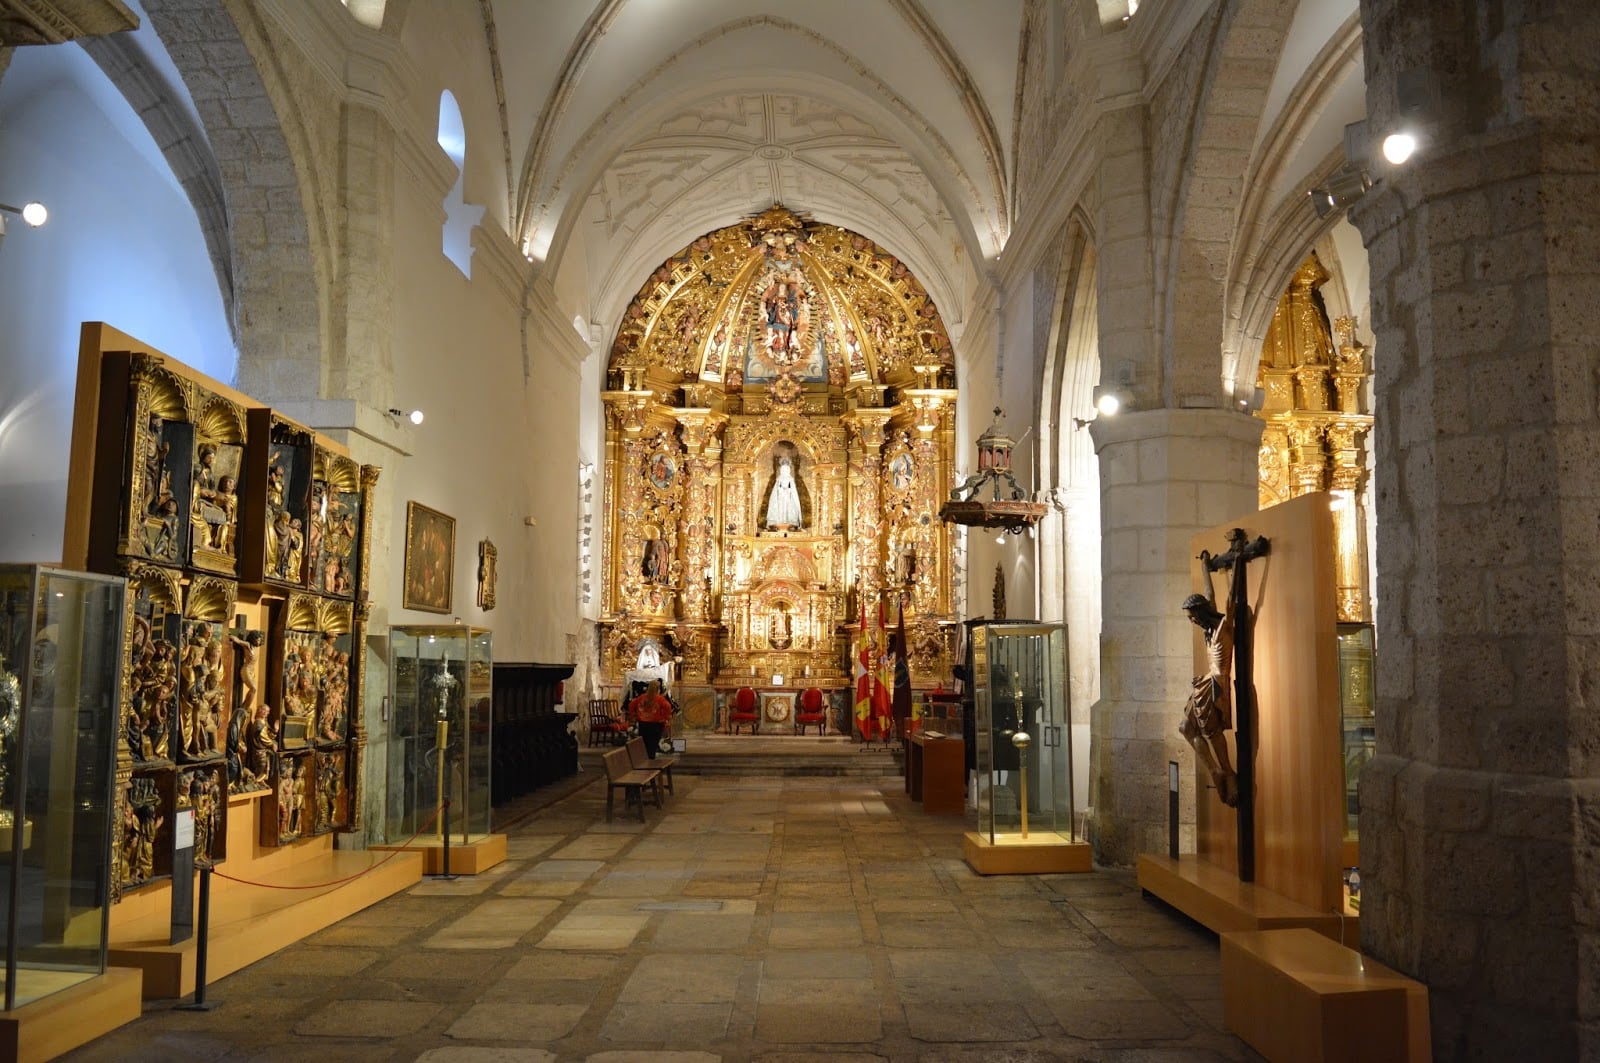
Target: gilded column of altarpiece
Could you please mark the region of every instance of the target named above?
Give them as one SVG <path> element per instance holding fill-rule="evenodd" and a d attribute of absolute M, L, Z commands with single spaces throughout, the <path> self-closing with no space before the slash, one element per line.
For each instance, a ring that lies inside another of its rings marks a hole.
<path fill-rule="evenodd" d="M 952 538 L 935 513 L 952 480 L 955 391 L 952 351 L 937 309 L 908 267 L 865 237 L 775 207 L 745 222 L 701 237 L 656 270 L 624 315 L 608 366 L 601 572 L 601 671 L 608 682 L 619 683 L 648 639 L 680 659 L 684 683 L 724 688 L 785 678 L 786 685 L 844 686 L 849 680 L 849 644 L 863 612 L 894 627 L 904 607 L 917 685 L 947 679 L 953 623 Z"/>
<path fill-rule="evenodd" d="M 1330 276 L 1314 252 L 1297 269 L 1272 318 L 1261 356 L 1257 382 L 1266 395 L 1259 416 L 1266 421 L 1260 449 L 1260 505 L 1262 509 L 1310 492 L 1328 490 L 1334 495 L 1336 592 L 1339 621 L 1369 620 L 1363 489 L 1367 481 L 1365 439 L 1372 426 L 1372 415 L 1361 410 L 1369 373 L 1365 348 L 1355 339 L 1355 320 L 1343 316 L 1330 324 L 1317 291 Z"/>
<path fill-rule="evenodd" d="M 359 465 L 304 427 L 208 386 L 179 364 L 150 354 L 106 354 L 102 361 L 87 552 L 89 568 L 124 575 L 129 582 L 111 862 L 115 895 L 170 875 L 173 826 L 179 813 L 194 812 L 197 861 L 224 860 L 230 797 L 264 791 L 263 843 L 354 827 L 362 730 L 357 707 L 364 661 L 354 649 L 367 604 L 363 586 L 375 468 Z M 285 832 L 278 806 L 284 793 L 297 810 Z M 306 731 L 298 745 L 292 737 L 302 721 Z"/>

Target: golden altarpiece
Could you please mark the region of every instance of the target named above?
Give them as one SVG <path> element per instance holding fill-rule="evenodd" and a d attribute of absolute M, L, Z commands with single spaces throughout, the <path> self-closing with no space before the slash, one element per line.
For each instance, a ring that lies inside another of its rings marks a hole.
<path fill-rule="evenodd" d="M 950 341 L 933 301 L 905 265 L 858 233 L 809 221 L 777 205 L 748 221 L 702 236 L 657 269 L 627 309 L 608 364 L 601 576 L 601 665 L 604 682 L 619 683 L 650 638 L 674 652 L 685 685 L 718 688 L 768 685 L 776 675 L 788 686 L 844 687 L 849 683 L 848 646 L 864 608 L 875 627 L 880 603 L 891 627 L 904 606 L 913 675 L 920 686 L 947 676 L 956 606 L 952 596 L 953 531 L 936 516 L 952 482 L 956 392 Z M 709 715 L 689 711 L 690 725 L 710 723 Z"/>
<path fill-rule="evenodd" d="M 230 813 L 259 815 L 255 845 L 271 848 L 314 836 L 359 829 L 364 666 L 360 652 L 367 618 L 366 580 L 376 467 L 357 464 L 337 444 L 161 355 L 124 349 L 113 329 L 85 326 L 69 503 L 67 559 L 128 580 L 111 862 L 113 898 L 171 879 L 175 824 L 192 811 L 196 864 L 214 864 L 227 859 Z"/>
<path fill-rule="evenodd" d="M 1366 348 L 1355 339 L 1355 321 L 1345 316 L 1329 321 L 1318 290 L 1330 276 L 1314 252 L 1299 265 L 1273 316 L 1261 355 L 1258 383 L 1265 393 L 1260 416 L 1266 421 L 1260 452 L 1260 507 L 1264 509 L 1311 492 L 1329 491 L 1332 501 L 1336 606 L 1346 813 L 1346 867 L 1356 864 L 1356 782 L 1362 766 L 1375 752 L 1373 677 L 1374 634 L 1367 586 L 1365 489 L 1368 477 L 1364 445 L 1374 419 L 1362 407 L 1370 373 Z"/>

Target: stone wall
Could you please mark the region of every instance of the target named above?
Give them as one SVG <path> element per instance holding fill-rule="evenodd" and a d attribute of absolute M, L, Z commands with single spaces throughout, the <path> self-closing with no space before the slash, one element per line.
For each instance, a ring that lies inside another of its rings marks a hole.
<path fill-rule="evenodd" d="M 1600 193 L 1600 88 L 1592 61 L 1600 46 L 1600 10 L 1586 3 L 1438 6 L 1369 0 L 1363 4 L 1370 133 L 1376 139 L 1392 128 L 1403 71 L 1432 77 L 1438 87 L 1429 144 L 1402 170 L 1375 163 L 1380 183 L 1352 212 L 1369 248 L 1377 345 L 1377 513 L 1379 754 L 1362 777 L 1363 948 L 1429 983 L 1436 1059 L 1579 1059 L 1600 1054 L 1600 909 L 1594 890 L 1600 875 L 1600 720 L 1592 700 L 1600 681 L 1600 420 L 1597 409 L 1594 206 Z"/>

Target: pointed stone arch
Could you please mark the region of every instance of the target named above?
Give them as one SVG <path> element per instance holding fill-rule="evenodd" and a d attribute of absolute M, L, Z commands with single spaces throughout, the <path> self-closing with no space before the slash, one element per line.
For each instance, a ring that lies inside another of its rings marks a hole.
<path fill-rule="evenodd" d="M 322 398 L 330 326 L 327 295 L 334 270 L 328 219 L 311 205 L 319 202 L 306 161 L 311 153 L 263 28 L 257 21 L 238 19 L 236 5 L 220 6 L 200 0 L 146 0 L 146 12 L 176 66 L 195 105 L 220 188 L 221 207 L 209 203 L 201 222 L 220 229 L 207 232 L 207 240 L 232 282 L 228 312 L 239 350 L 239 386 L 248 393 L 277 400 Z"/>
<path fill-rule="evenodd" d="M 1276 0 L 1244 0 L 1225 9 L 1216 28 L 1201 79 L 1201 93 L 1192 117 L 1182 171 L 1176 194 L 1171 251 L 1165 263 L 1167 297 L 1163 322 L 1166 404 L 1177 407 L 1185 395 L 1219 398 L 1221 391 L 1221 357 L 1227 277 L 1244 186 L 1274 70 L 1261 56 L 1279 56 L 1297 5 Z"/>

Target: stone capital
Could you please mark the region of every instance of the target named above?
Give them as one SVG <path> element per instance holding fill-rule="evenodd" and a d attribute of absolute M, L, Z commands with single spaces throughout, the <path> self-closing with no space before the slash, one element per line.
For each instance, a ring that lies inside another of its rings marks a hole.
<path fill-rule="evenodd" d="M 1173 445 L 1175 439 L 1183 437 L 1224 438 L 1254 447 L 1258 447 L 1265 424 L 1260 418 L 1225 409 L 1159 409 L 1127 411 L 1112 417 L 1099 417 L 1088 425 L 1097 454 L 1108 448 L 1148 440 L 1161 440 Z"/>

